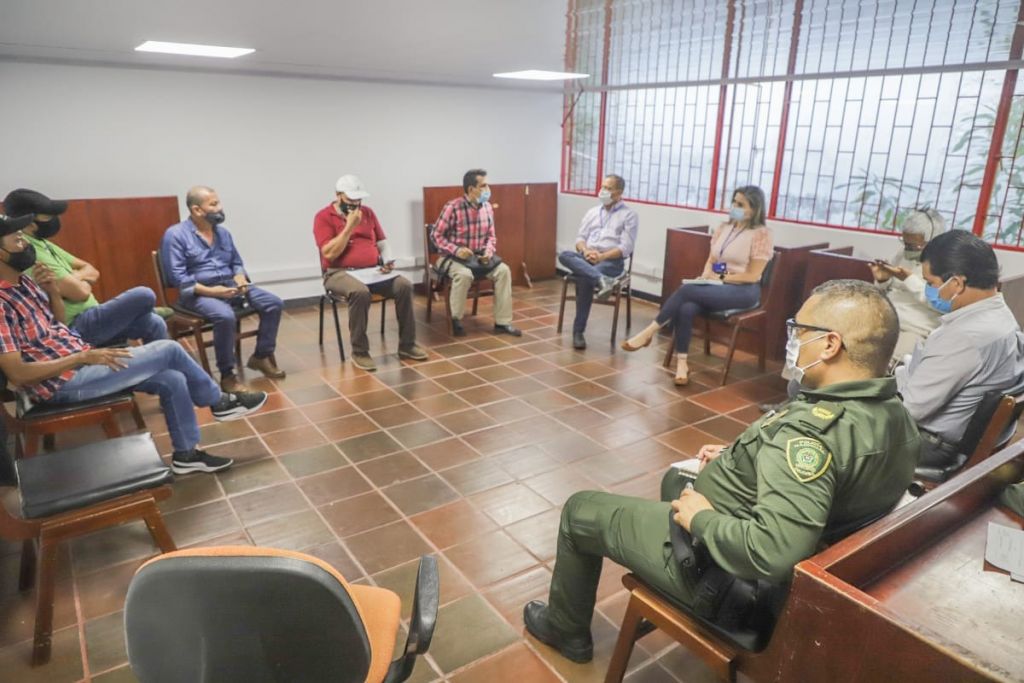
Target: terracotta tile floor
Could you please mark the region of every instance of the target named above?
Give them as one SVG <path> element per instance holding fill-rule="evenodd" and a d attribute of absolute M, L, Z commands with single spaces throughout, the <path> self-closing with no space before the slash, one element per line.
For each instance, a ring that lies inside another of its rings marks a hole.
<path fill-rule="evenodd" d="M 516 319 L 527 331 L 521 339 L 491 336 L 490 304 L 483 299 L 478 319 L 467 318 L 468 338 L 450 339 L 443 319 L 425 322 L 425 301 L 417 301 L 418 338 L 432 357 L 425 363 L 400 363 L 394 354 L 398 328 L 391 317 L 384 337 L 370 332 L 371 347 L 380 369 L 372 375 L 340 362 L 329 323 L 323 350 L 317 344 L 317 310 L 311 306 L 287 309 L 280 330 L 278 360 L 289 376 L 277 382 L 249 376 L 250 384 L 273 393 L 261 413 L 237 422 L 215 423 L 207 410 L 200 411 L 204 447 L 238 460 L 227 473 L 180 477 L 163 513 L 178 545 L 261 544 L 306 551 L 328 560 L 351 580 L 386 586 L 399 593 L 408 614 L 417 557 L 429 553 L 441 557 L 442 606 L 431 650 L 410 679 L 417 682 L 602 681 L 625 603 L 621 568 L 606 564 L 594 624 L 596 655 L 591 665 L 573 665 L 522 633 L 521 608 L 527 600 L 545 595 L 553 561 L 560 506 L 575 490 L 595 488 L 654 498 L 666 464 L 693 455 L 700 444 L 731 439 L 757 416 L 756 402 L 780 399 L 785 388 L 775 363 L 762 376 L 749 356 L 741 353 L 729 386 L 718 388 L 721 358 L 691 353 L 692 385 L 677 390 L 660 364 L 667 338 L 633 355 L 609 346 L 611 309 L 595 306 L 588 333 L 589 350 L 572 351 L 569 334 L 556 334 L 553 321 L 558 307 L 558 282 L 514 290 Z M 121 622 L 124 596 L 134 570 L 155 551 L 142 524 L 133 524 L 79 539 L 62 551 L 57 596 L 53 662 L 43 669 L 28 669 L 33 597 L 16 593 L 17 547 L 0 545 L 0 679 L 15 681 L 129 681 Z M 700 664 L 659 633 L 640 640 L 631 663 L 630 682 L 709 680 Z M 141 397 L 142 410 L 162 452 L 171 448 L 155 399 Z M 84 430 L 60 436 L 62 446 L 97 439 L 99 431 Z M 637 300 L 634 313 L 637 329 L 653 317 L 655 307 Z"/>

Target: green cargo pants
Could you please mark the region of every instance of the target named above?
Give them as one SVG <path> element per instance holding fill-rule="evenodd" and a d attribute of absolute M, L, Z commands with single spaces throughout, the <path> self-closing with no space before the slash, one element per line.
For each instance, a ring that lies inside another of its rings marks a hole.
<path fill-rule="evenodd" d="M 669 503 L 584 490 L 570 497 L 563 508 L 557 546 L 556 560 L 549 595 L 549 619 L 555 628 L 566 634 L 589 633 L 604 556 L 627 568 L 651 586 L 684 603 L 692 603 L 694 586 L 690 577 L 683 574 L 673 558 L 669 535 Z"/>

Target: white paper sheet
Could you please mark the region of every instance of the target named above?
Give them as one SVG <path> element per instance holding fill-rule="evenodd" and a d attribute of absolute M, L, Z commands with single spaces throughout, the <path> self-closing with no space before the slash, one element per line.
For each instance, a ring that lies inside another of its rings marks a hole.
<path fill-rule="evenodd" d="M 679 470 L 680 470 L 695 477 L 699 474 L 700 460 L 699 458 L 691 458 L 685 460 L 674 462 L 669 466 Z"/>
<path fill-rule="evenodd" d="M 1010 572 L 1012 580 L 1024 582 L 1024 530 L 1013 528 L 990 522 L 988 526 L 985 553 L 985 560 L 999 568 Z"/>
<path fill-rule="evenodd" d="M 387 273 L 382 273 L 379 267 L 375 266 L 370 268 L 355 269 L 344 271 L 349 275 L 355 278 L 364 284 L 369 285 L 387 281 L 393 279 L 399 275 L 398 271 L 393 270 Z"/>
<path fill-rule="evenodd" d="M 722 280 L 716 279 L 687 279 L 685 278 L 681 280 L 682 284 L 705 285 L 716 286 L 725 284 Z"/>

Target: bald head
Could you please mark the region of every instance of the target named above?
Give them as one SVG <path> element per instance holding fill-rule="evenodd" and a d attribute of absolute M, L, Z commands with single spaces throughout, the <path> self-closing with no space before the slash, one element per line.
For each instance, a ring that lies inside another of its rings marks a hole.
<path fill-rule="evenodd" d="M 201 206 L 206 198 L 215 193 L 213 189 L 207 186 L 196 185 L 189 189 L 186 196 L 186 207 L 190 209 L 194 206 Z"/>
<path fill-rule="evenodd" d="M 833 280 L 816 287 L 799 312 L 800 321 L 832 330 L 841 335 L 847 356 L 851 362 L 879 378 L 885 374 L 899 334 L 899 325 L 896 311 L 890 302 L 877 288 L 866 282 L 855 280 Z"/>

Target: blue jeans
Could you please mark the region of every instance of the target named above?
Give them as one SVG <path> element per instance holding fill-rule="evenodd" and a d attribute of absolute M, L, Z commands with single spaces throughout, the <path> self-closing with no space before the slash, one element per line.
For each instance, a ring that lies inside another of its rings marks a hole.
<path fill-rule="evenodd" d="M 676 353 L 687 353 L 690 345 L 694 317 L 701 313 L 752 307 L 756 305 L 760 299 L 760 283 L 744 284 L 702 285 L 687 284 L 680 286 L 663 304 L 655 320 L 660 324 L 672 323 L 676 332 Z"/>
<path fill-rule="evenodd" d="M 582 255 L 575 251 L 563 251 L 558 258 L 560 263 L 568 269 L 576 279 L 576 312 L 573 325 L 573 333 L 581 333 L 585 330 L 591 307 L 595 288 L 598 284 L 601 276 L 616 277 L 622 273 L 624 268 L 624 258 L 609 259 L 595 264 L 589 263 Z"/>
<path fill-rule="evenodd" d="M 142 346 L 129 348 L 132 356 L 125 360 L 128 367 L 118 370 L 102 365 L 82 365 L 49 401 L 55 403 L 70 403 L 106 396 L 129 388 L 146 393 L 158 395 L 175 451 L 185 451 L 195 448 L 199 441 L 199 431 L 194 406 L 208 407 L 217 403 L 222 395 L 219 387 L 178 343 L 168 340 L 159 340 Z"/>
<path fill-rule="evenodd" d="M 234 310 L 227 300 L 212 297 L 191 295 L 182 297 L 180 302 L 182 306 L 194 311 L 213 325 L 214 346 L 217 366 L 222 376 L 233 374 L 235 359 L 236 316 Z M 250 304 L 259 314 L 259 322 L 255 353 L 258 357 L 267 357 L 274 353 L 276 346 L 276 339 L 283 308 L 283 301 L 274 294 L 257 287 L 249 287 L 247 298 Z M 235 282 L 221 283 L 233 287 Z"/>
<path fill-rule="evenodd" d="M 164 320 L 152 311 L 157 300 L 152 290 L 146 287 L 135 287 L 124 292 L 110 300 L 81 312 L 74 320 L 71 326 L 89 345 L 98 346 L 121 342 L 130 339 L 140 339 L 145 343 L 169 338 Z"/>

